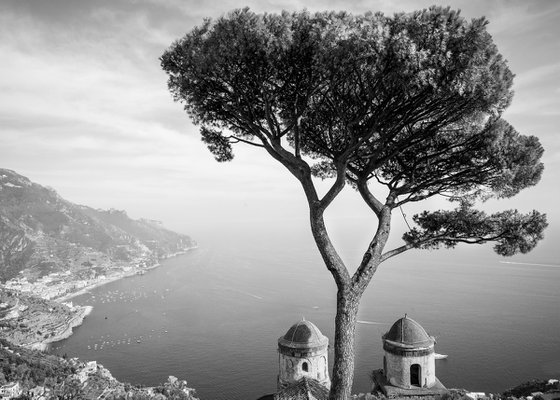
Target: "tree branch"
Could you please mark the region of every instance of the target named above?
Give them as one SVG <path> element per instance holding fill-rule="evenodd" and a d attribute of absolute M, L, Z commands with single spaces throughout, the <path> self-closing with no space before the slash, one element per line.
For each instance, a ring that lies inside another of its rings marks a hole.
<path fill-rule="evenodd" d="M 241 142 L 250 145 L 258 147 L 265 147 L 264 145 L 249 141 L 250 140 L 246 140 L 233 135 L 231 135 L 226 138 L 230 139 L 230 143 L 236 143 Z"/>
<path fill-rule="evenodd" d="M 466 237 L 463 238 L 443 235 L 434 236 L 434 237 L 419 241 L 415 243 L 409 243 L 386 252 L 381 257 L 381 262 L 383 262 L 390 258 L 402 253 L 413 248 L 417 248 L 420 246 L 425 245 L 431 242 L 439 241 L 443 241 L 457 243 L 477 244 L 481 244 L 487 242 L 494 241 L 504 236 L 502 232 L 501 234 L 493 236 L 487 237 L 474 237 L 470 238 Z"/>
<path fill-rule="evenodd" d="M 368 181 L 365 179 L 359 178 L 357 182 L 357 187 L 360 194 L 361 194 L 362 198 L 379 219 L 382 210 L 383 209 L 383 205 L 371 192 L 368 187 Z"/>
<path fill-rule="evenodd" d="M 344 291 L 348 290 L 350 283 L 350 276 L 346 267 L 343 261 L 334 247 L 328 233 L 324 222 L 323 211 L 320 207 L 310 203 L 310 216 L 311 228 L 313 236 L 323 260 L 327 268 L 333 277 L 338 289 Z"/>
<path fill-rule="evenodd" d="M 335 181 L 329 190 L 319 202 L 319 207 L 324 210 L 328 207 L 341 191 L 344 187 L 346 182 L 346 163 L 340 162 L 336 164 L 337 175 Z"/>
<path fill-rule="evenodd" d="M 391 208 L 387 206 L 383 206 L 378 218 L 378 226 L 376 232 L 365 253 L 359 266 L 353 275 L 351 280 L 353 289 L 356 293 L 361 295 L 369 283 L 381 261 L 381 254 L 389 237 L 391 220 Z"/>

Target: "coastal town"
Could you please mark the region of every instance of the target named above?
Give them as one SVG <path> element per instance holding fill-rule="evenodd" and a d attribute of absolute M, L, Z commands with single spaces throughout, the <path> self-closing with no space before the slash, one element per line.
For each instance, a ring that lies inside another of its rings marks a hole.
<path fill-rule="evenodd" d="M 129 262 L 122 262 L 117 264 L 106 262 L 95 265 L 89 261 L 79 263 L 77 267 L 61 272 L 53 272 L 36 278 L 33 272 L 26 270 L 22 270 L 19 277 L 11 279 L 0 285 L 1 292 L 0 305 L 0 322 L 1 336 L 16 344 L 38 349 L 45 349 L 47 344 L 60 340 L 69 336 L 73 327 L 78 326 L 91 310 L 90 306 L 75 306 L 68 300 L 98 286 L 120 279 L 138 274 L 144 274 L 147 270 L 159 266 L 158 262 L 152 259 L 136 259 Z M 176 253 L 169 256 L 180 254 Z"/>
<path fill-rule="evenodd" d="M 21 277 L 11 279 L 2 284 L 3 288 L 24 293 L 31 293 L 43 299 L 50 300 L 64 301 L 95 287 L 129 276 L 145 273 L 149 269 L 159 266 L 158 262 L 151 260 L 135 260 L 130 262 L 115 264 L 108 262 L 96 265 L 86 261 L 84 268 L 73 270 L 69 270 L 62 272 L 53 272 L 42 276 L 34 280 L 28 271 L 22 271 Z"/>
<path fill-rule="evenodd" d="M 70 299 L 101 285 L 134 275 L 141 275 L 160 265 L 150 257 L 126 262 L 95 265 L 89 262 L 79 264 L 80 268 L 75 268 L 62 272 L 53 272 L 37 278 L 27 271 L 23 270 L 19 277 L 11 279 L 0 285 L 0 337 L 6 341 L 0 348 L 0 352 L 8 353 L 15 357 L 20 356 L 21 351 L 14 351 L 9 347 L 16 346 L 22 349 L 46 351 L 50 344 L 71 336 L 73 328 L 79 326 L 91 311 L 93 307 L 75 305 Z M 113 378 L 109 371 L 95 361 L 82 362 L 74 358 L 61 362 L 67 363 L 72 373 L 67 374 L 67 381 L 62 382 L 68 391 L 76 390 L 86 393 L 85 398 L 135 398 L 131 396 L 143 396 L 151 398 L 165 391 L 176 394 L 174 398 L 192 399 L 195 391 L 187 387 L 186 382 L 172 377 L 160 388 L 139 388 L 124 384 Z M 34 399 L 48 399 L 59 398 L 55 390 L 46 386 L 25 384 L 18 380 L 3 383 L 0 378 L 0 396 L 1 400 L 18 398 L 24 394 Z M 162 257 L 162 259 L 187 252 L 191 248 Z"/>
<path fill-rule="evenodd" d="M 11 170 L 0 168 L 0 399 L 20 398 L 59 399 L 160 398 L 163 393 L 175 393 L 178 399 L 193 399 L 192 390 L 185 390 L 186 382 L 172 379 L 151 395 L 149 390 L 120 383 L 104 368 L 95 362 L 86 363 L 48 353 L 51 344 L 69 337 L 75 327 L 79 326 L 92 310 L 91 305 L 75 305 L 71 299 L 94 288 L 126 277 L 145 274 L 149 270 L 159 266 L 161 260 L 184 253 L 196 247 L 196 242 L 188 236 L 165 229 L 159 221 L 148 219 L 130 219 L 125 211 L 95 209 L 66 201 L 52 189 L 37 184 Z"/>

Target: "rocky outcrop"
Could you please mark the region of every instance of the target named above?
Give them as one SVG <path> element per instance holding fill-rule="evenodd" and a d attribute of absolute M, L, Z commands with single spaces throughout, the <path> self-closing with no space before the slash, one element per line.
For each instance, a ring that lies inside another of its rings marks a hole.
<path fill-rule="evenodd" d="M 507 399 L 514 400 L 524 399 L 533 400 L 553 400 L 560 399 L 560 381 L 557 379 L 550 379 L 546 380 L 542 379 L 535 379 L 510 389 L 503 393 L 501 397 Z"/>
<path fill-rule="evenodd" d="M 16 345 L 45 351 L 48 343 L 55 342 L 71 336 L 73 328 L 80 325 L 85 317 L 91 312 L 91 306 L 74 306 L 44 299 L 10 290 L 1 290 L 0 295 L 0 337 Z"/>
<path fill-rule="evenodd" d="M 7 217 L 0 215 L 0 271 L 3 265 L 5 270 L 1 275 L 12 276 L 25 266 L 32 256 L 34 247 L 34 243 L 26 234 L 25 230 L 10 221 Z"/>
<path fill-rule="evenodd" d="M 116 380 L 106 368 L 94 361 L 90 362 L 83 362 L 75 358 L 69 359 L 17 346 L 0 339 L 0 371 L 4 371 L 3 376 L 4 380 L 10 382 L 18 382 L 26 398 L 39 398 L 38 393 L 45 399 L 71 399 L 92 400 L 101 398 L 108 399 L 177 400 L 197 400 L 194 389 L 188 387 L 186 381 L 171 377 L 161 386 L 147 388 L 136 386 Z"/>

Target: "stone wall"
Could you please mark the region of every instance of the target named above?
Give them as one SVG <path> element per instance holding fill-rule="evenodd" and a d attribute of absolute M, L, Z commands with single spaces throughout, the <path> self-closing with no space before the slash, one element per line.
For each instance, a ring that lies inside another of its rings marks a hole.
<path fill-rule="evenodd" d="M 429 355 L 421 356 L 405 356 L 395 355 L 385 351 L 385 363 L 384 368 L 388 380 L 392 385 L 403 388 L 412 388 L 411 381 L 411 365 L 418 364 L 420 368 L 419 375 L 420 387 L 431 387 L 436 383 L 435 368 L 435 358 L 433 353 Z"/>
<path fill-rule="evenodd" d="M 317 355 L 304 357 L 295 357 L 279 353 L 279 386 L 283 387 L 296 382 L 303 377 L 315 379 L 325 386 L 330 387 L 330 380 L 328 376 L 327 363 L 325 355 Z"/>

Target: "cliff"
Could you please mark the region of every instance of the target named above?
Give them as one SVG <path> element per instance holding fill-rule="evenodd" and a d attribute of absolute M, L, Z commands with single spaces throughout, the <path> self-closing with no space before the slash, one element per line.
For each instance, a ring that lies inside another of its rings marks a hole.
<path fill-rule="evenodd" d="M 7 169 L 0 169 L 0 282 L 23 276 L 32 281 L 53 273 L 71 271 L 76 279 L 87 279 L 103 274 L 105 268 L 117 264 L 126 265 L 130 263 L 152 265 L 159 259 L 195 246 L 194 242 L 190 237 L 172 232 L 162 227 L 160 222 L 145 219 L 133 220 L 123 211 L 111 210 L 97 210 L 86 206 L 74 204 L 61 198 L 54 190 L 32 182 L 27 178 Z"/>
<path fill-rule="evenodd" d="M 140 387 L 120 382 L 113 377 L 109 371 L 95 361 L 89 362 L 82 362 L 77 359 L 68 359 L 16 346 L 0 338 L 0 386 L 10 382 L 18 382 L 25 398 L 42 396 L 46 399 L 80 399 L 85 400 L 103 398 L 107 399 L 182 400 L 196 400 L 194 390 L 187 387 L 186 381 L 170 377 L 168 381 L 156 387 Z"/>
<path fill-rule="evenodd" d="M 72 328 L 80 325 L 87 314 L 91 311 L 91 307 L 72 306 L 39 298 L 14 291 L 3 289 L 0 293 L 0 337 L 7 340 L 16 345 L 39 349 L 44 349 L 46 344 L 64 339 L 72 334 Z"/>

